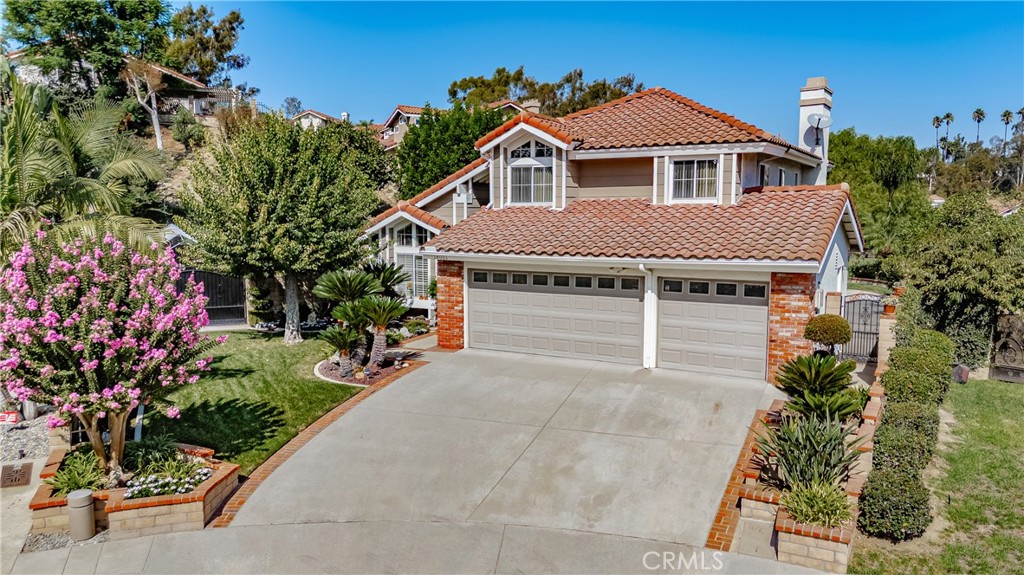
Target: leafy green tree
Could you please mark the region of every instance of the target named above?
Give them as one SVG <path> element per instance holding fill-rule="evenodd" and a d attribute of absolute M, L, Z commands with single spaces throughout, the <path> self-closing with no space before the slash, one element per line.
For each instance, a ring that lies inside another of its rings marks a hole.
<path fill-rule="evenodd" d="M 411 126 L 398 149 L 399 183 L 400 198 L 408 199 L 441 180 L 480 156 L 474 145 L 476 140 L 502 124 L 508 116 L 507 112 L 482 106 L 468 107 L 457 101 L 451 110 L 436 110 L 429 107 L 425 110 L 416 125 Z"/>
<path fill-rule="evenodd" d="M 937 209 L 934 222 L 902 256 L 907 281 L 920 292 L 922 308 L 933 319 L 935 328 L 945 333 L 957 344 L 957 360 L 975 367 L 987 361 L 989 340 L 995 315 L 1001 311 L 1018 312 L 1024 309 L 1024 226 L 1024 213 L 1001 218 L 987 203 L 985 194 L 967 191 L 949 196 L 941 207 Z"/>
<path fill-rule="evenodd" d="M 285 98 L 283 105 L 283 112 L 286 118 L 292 118 L 303 110 L 303 104 L 298 98 L 291 96 Z"/>
<path fill-rule="evenodd" d="M 244 20 L 238 11 L 232 11 L 215 24 L 213 10 L 205 5 L 200 5 L 196 9 L 190 3 L 170 19 L 171 38 L 166 51 L 167 56 L 176 68 L 187 75 L 207 84 L 216 83 L 230 83 L 229 72 L 244 68 L 249 62 L 249 57 L 234 52 Z"/>
<path fill-rule="evenodd" d="M 194 257 L 243 276 L 283 275 L 285 290 L 285 342 L 294 344 L 302 340 L 299 328 L 299 279 L 331 269 L 347 268 L 365 259 L 370 247 L 360 239 L 361 230 L 378 202 L 376 191 L 380 188 L 363 168 L 362 148 L 345 143 L 362 138 L 374 137 L 346 124 L 331 125 L 318 130 L 304 130 L 277 115 L 265 115 L 240 125 L 230 139 L 212 149 L 212 159 L 194 164 L 192 194 L 184 198 L 187 215 L 183 225 L 198 241 Z"/>
<path fill-rule="evenodd" d="M 481 106 L 493 102 L 505 99 L 520 100 L 526 99 L 536 88 L 537 83 L 535 79 L 526 75 L 522 65 L 518 69 L 511 71 L 503 67 L 497 68 L 491 77 L 480 76 L 466 77 L 452 82 L 448 91 L 451 103 L 460 102 L 469 107 Z"/>
<path fill-rule="evenodd" d="M 57 72 L 61 81 L 53 87 L 59 100 L 67 107 L 93 96 L 99 85 L 118 86 L 117 78 L 124 64 L 123 57 L 128 55 L 147 60 L 161 61 L 166 47 L 169 16 L 168 5 L 160 0 L 6 0 L 4 10 L 4 35 L 27 48 L 30 61 L 46 73 Z"/>
<path fill-rule="evenodd" d="M 158 180 L 164 174 L 160 155 L 137 141 L 118 134 L 116 129 L 122 118 L 122 109 L 106 104 L 97 104 L 66 117 L 51 105 L 51 96 L 46 87 L 22 84 L 4 59 L 0 57 L 0 255 L 4 259 L 32 235 L 43 220 L 54 222 L 57 235 L 85 234 L 96 235 L 103 229 L 126 235 L 138 246 L 145 246 L 159 235 L 159 228 L 152 221 L 130 217 L 125 202 L 131 182 Z"/>
<path fill-rule="evenodd" d="M 909 136 L 888 137 L 880 136 L 872 142 L 870 158 L 871 174 L 873 179 L 884 188 L 888 196 L 888 202 L 890 206 L 897 191 L 915 180 L 920 167 L 920 156 L 914 140 Z"/>
<path fill-rule="evenodd" d="M 182 106 L 175 113 L 171 127 L 171 131 L 174 139 L 183 145 L 187 151 L 191 151 L 204 143 L 206 130 L 205 126 L 200 123 L 192 112 Z"/>

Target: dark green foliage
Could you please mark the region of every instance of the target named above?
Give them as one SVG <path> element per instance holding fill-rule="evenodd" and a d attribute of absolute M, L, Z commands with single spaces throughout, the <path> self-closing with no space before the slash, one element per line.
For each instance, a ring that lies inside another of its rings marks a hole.
<path fill-rule="evenodd" d="M 848 477 L 850 468 L 857 458 L 856 448 L 859 442 L 847 443 L 847 437 L 855 430 L 854 426 L 845 426 L 835 420 L 823 419 L 813 416 L 785 416 L 777 428 L 769 427 L 755 439 L 759 450 L 757 457 L 761 465 L 762 481 L 783 491 L 799 483 L 807 484 L 818 482 L 837 484 Z"/>
<path fill-rule="evenodd" d="M 913 402 L 937 405 L 941 400 L 943 393 L 942 387 L 934 377 L 905 370 L 889 369 L 882 375 L 881 382 L 885 390 L 887 401 L 892 402 Z"/>
<path fill-rule="evenodd" d="M 213 10 L 205 5 L 199 5 L 196 9 L 189 3 L 170 20 L 171 38 L 166 50 L 167 57 L 173 66 L 185 74 L 207 84 L 230 83 L 229 72 L 240 69 L 248 64 L 248 57 L 233 52 L 245 21 L 238 11 L 231 11 L 215 25 Z"/>
<path fill-rule="evenodd" d="M 922 432 L 894 425 L 881 425 L 876 433 L 874 441 L 873 467 L 878 468 L 890 468 L 897 469 L 911 473 L 919 473 L 927 466 L 933 454 L 934 442 L 929 436 Z"/>
<path fill-rule="evenodd" d="M 807 484 L 796 484 L 787 492 L 782 495 L 780 503 L 792 516 L 798 522 L 826 527 L 837 527 L 851 518 L 850 506 L 845 492 L 837 484 L 824 482 L 815 482 Z"/>
<path fill-rule="evenodd" d="M 889 363 L 891 369 L 900 370 L 908 370 L 912 372 L 937 378 L 949 378 L 951 374 L 951 356 L 940 353 L 935 350 L 920 347 L 906 346 L 902 347 L 898 346 L 892 350 Z"/>
<path fill-rule="evenodd" d="M 409 199 L 480 157 L 474 142 L 502 124 L 509 117 L 509 112 L 484 106 L 469 107 L 457 102 L 450 110 L 436 110 L 428 107 L 420 117 L 417 124 L 410 127 L 398 149 L 399 180 L 400 198 Z"/>
<path fill-rule="evenodd" d="M 382 293 L 384 289 L 374 276 L 366 272 L 358 270 L 346 270 L 329 272 L 320 276 L 312 291 L 315 296 L 334 302 L 353 302 L 369 295 Z"/>
<path fill-rule="evenodd" d="M 932 519 L 929 503 L 929 493 L 919 474 L 892 468 L 875 468 L 871 472 L 860 500 L 860 514 L 858 522 L 860 528 L 870 535 L 898 541 L 913 538 L 922 535 Z"/>
<path fill-rule="evenodd" d="M 952 359 L 955 353 L 955 345 L 953 341 L 944 334 L 938 331 L 927 329 L 919 329 L 912 334 L 909 341 L 909 346 L 915 348 L 925 350 L 939 358 L 947 360 L 946 365 L 953 364 Z"/>
<path fill-rule="evenodd" d="M 105 475 L 101 467 L 99 459 L 92 450 L 82 449 L 71 453 L 67 455 L 55 475 L 44 482 L 53 487 L 54 496 L 62 497 L 77 489 L 90 489 L 95 491 L 103 488 L 105 481 Z"/>
<path fill-rule="evenodd" d="M 174 139 L 180 143 L 189 151 L 201 145 L 205 142 L 206 129 L 203 125 L 199 123 L 193 113 L 184 108 L 179 108 L 175 113 L 171 127 L 171 131 Z"/>
<path fill-rule="evenodd" d="M 852 373 L 856 367 L 855 362 L 849 360 L 841 362 L 833 356 L 812 355 L 795 358 L 781 366 L 777 378 L 777 384 L 781 390 L 788 394 L 791 398 L 787 405 L 787 409 L 795 413 L 842 420 L 860 412 L 863 406 L 858 396 L 848 392 L 852 381 Z"/>
<path fill-rule="evenodd" d="M 928 403 L 904 402 L 890 402 L 886 404 L 881 423 L 882 428 L 890 427 L 913 433 L 921 433 L 927 438 L 929 445 L 933 445 L 937 442 L 940 419 L 937 405 Z"/>
<path fill-rule="evenodd" d="M 403 341 L 404 341 L 405 337 L 398 331 L 393 330 L 386 332 L 386 341 L 387 345 L 395 345 Z"/>
<path fill-rule="evenodd" d="M 414 334 L 421 334 L 429 331 L 429 325 L 426 319 L 419 317 L 411 317 L 404 322 L 404 327 Z"/>
<path fill-rule="evenodd" d="M 880 279 L 882 271 L 881 268 L 882 260 L 878 258 L 865 257 L 858 255 L 852 255 L 849 264 L 849 275 L 854 278 L 875 279 Z"/>
<path fill-rule="evenodd" d="M 809 320 L 804 332 L 804 338 L 816 343 L 832 348 L 836 345 L 849 343 L 852 337 L 852 332 L 848 321 L 840 315 L 828 314 L 822 314 L 814 317 Z"/>
<path fill-rule="evenodd" d="M 159 464 L 170 459 L 175 459 L 179 453 L 170 436 L 165 434 L 146 435 L 141 441 L 126 442 L 125 446 L 124 465 L 127 469 L 140 472 L 151 467 L 155 464 Z"/>
<path fill-rule="evenodd" d="M 363 266 L 363 271 L 369 274 L 375 278 L 383 288 L 382 295 L 389 297 L 399 297 L 397 289 L 403 284 L 411 280 L 411 276 L 398 264 L 386 262 L 378 260 L 373 260 Z"/>

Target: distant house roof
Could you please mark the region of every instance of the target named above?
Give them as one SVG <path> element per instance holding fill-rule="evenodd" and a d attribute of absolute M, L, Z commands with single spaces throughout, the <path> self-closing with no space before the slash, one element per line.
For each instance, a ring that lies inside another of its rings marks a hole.
<path fill-rule="evenodd" d="M 292 122 L 304 116 L 312 116 L 326 121 L 338 123 L 342 122 L 342 120 L 324 113 L 311 109 L 307 109 L 298 113 L 292 117 Z"/>
<path fill-rule="evenodd" d="M 720 260 L 822 261 L 836 229 L 844 220 L 853 244 L 859 248 L 859 232 L 850 202 L 848 188 L 844 186 L 792 186 L 748 189 L 739 204 L 728 206 L 705 204 L 653 204 L 647 199 L 582 199 L 571 202 L 563 211 L 537 206 L 519 206 L 481 210 L 427 243 L 425 251 L 438 253 L 589 257 L 600 258 Z"/>
<path fill-rule="evenodd" d="M 777 135 L 773 135 L 751 124 L 743 122 L 732 116 L 708 107 L 663 88 L 652 88 L 558 118 L 527 112 L 523 112 L 475 142 L 481 148 L 523 122 L 540 130 L 565 143 L 573 143 L 576 150 L 592 150 L 683 145 L 759 142 L 775 144 L 798 151 L 812 157 L 816 156 L 798 148 Z"/>

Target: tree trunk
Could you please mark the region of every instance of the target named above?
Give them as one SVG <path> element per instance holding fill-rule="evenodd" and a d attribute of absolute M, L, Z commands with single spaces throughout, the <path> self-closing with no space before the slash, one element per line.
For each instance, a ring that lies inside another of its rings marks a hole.
<path fill-rule="evenodd" d="M 382 363 L 385 355 L 386 345 L 386 327 L 381 327 L 376 327 L 370 357 L 370 365 L 376 368 Z"/>
<path fill-rule="evenodd" d="M 366 356 L 366 344 L 365 333 L 363 339 L 355 347 L 352 352 L 351 359 L 355 367 L 361 367 Z"/>
<path fill-rule="evenodd" d="M 82 414 L 77 414 L 77 416 L 84 426 L 91 445 L 103 469 L 106 470 L 108 461 L 101 433 L 98 428 L 98 420 L 95 416 Z"/>
<path fill-rule="evenodd" d="M 110 453 L 108 461 L 108 468 L 112 471 L 119 468 L 123 462 L 128 409 L 117 412 L 108 412 L 108 428 L 111 440 L 109 449 Z"/>
<path fill-rule="evenodd" d="M 159 121 L 156 95 L 155 92 L 150 95 L 151 105 L 150 113 L 155 135 L 157 149 L 163 150 L 163 144 Z"/>
<path fill-rule="evenodd" d="M 343 377 L 353 377 L 353 365 L 351 357 L 348 351 L 341 350 L 339 354 L 340 362 L 339 366 Z"/>
<path fill-rule="evenodd" d="M 296 276 L 289 274 L 285 276 L 285 314 L 284 343 L 289 345 L 303 342 L 300 326 L 299 307 L 298 280 Z"/>

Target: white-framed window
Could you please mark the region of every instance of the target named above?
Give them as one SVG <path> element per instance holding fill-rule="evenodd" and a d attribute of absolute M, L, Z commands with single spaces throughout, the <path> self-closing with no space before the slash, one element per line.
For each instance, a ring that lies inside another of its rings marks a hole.
<path fill-rule="evenodd" d="M 409 225 L 397 230 L 396 237 L 396 242 L 398 246 L 409 247 L 413 246 L 413 226 Z"/>
<path fill-rule="evenodd" d="M 761 186 L 768 186 L 769 182 L 768 180 L 769 176 L 768 167 L 763 164 L 759 166 L 759 178 Z"/>
<path fill-rule="evenodd" d="M 780 186 L 784 186 L 785 184 L 785 170 L 779 167 L 778 172 L 778 185 Z"/>
<path fill-rule="evenodd" d="M 801 185 L 801 171 L 797 170 L 794 175 L 794 185 L 798 186 Z"/>
<path fill-rule="evenodd" d="M 718 159 L 707 159 L 705 160 L 682 160 L 673 162 L 672 191 L 672 200 L 699 200 L 704 201 L 717 199 L 718 193 Z"/>
<path fill-rule="evenodd" d="M 531 141 L 509 150 L 509 201 L 513 204 L 528 204 L 551 203 L 554 197 L 553 148 L 543 143 L 535 141 Z"/>
<path fill-rule="evenodd" d="M 404 116 L 400 116 L 399 119 L 399 123 L 402 124 L 406 124 L 407 122 L 407 118 Z"/>

